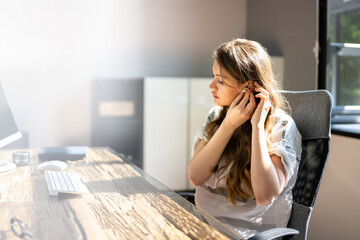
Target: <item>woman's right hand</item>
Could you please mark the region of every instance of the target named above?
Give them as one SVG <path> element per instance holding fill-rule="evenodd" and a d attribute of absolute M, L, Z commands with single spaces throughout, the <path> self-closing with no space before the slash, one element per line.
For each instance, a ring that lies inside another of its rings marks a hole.
<path fill-rule="evenodd" d="M 251 118 L 255 110 L 257 105 L 256 106 L 255 98 L 251 90 L 246 89 L 246 90 L 241 92 L 233 101 L 228 110 L 225 118 L 223 122 L 225 124 L 230 127 L 234 130 Z"/>

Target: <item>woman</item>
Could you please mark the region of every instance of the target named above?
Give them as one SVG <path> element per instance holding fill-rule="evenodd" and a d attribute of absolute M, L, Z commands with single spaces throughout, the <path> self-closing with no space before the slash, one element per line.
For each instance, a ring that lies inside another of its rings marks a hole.
<path fill-rule="evenodd" d="M 196 187 L 195 201 L 197 206 L 206 211 L 223 222 L 230 225 L 247 237 L 259 232 L 276 227 L 286 227 L 291 212 L 292 200 L 292 195 L 291 191 L 296 179 L 301 151 L 301 137 L 292 118 L 286 113 L 288 104 L 279 91 L 279 86 L 273 75 L 270 58 L 266 51 L 259 43 L 243 39 L 236 39 L 220 46 L 214 53 L 213 73 L 214 78 L 210 85 L 216 107 L 210 110 L 206 122 L 196 138 L 193 156 L 188 166 L 188 175 L 190 180 Z"/>

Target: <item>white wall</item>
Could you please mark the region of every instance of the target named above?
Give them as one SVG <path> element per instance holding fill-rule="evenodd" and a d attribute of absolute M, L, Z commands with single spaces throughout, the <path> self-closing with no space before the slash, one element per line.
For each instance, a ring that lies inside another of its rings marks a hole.
<path fill-rule="evenodd" d="M 212 51 L 219 44 L 237 37 L 245 37 L 246 29 L 246 0 L 187 0 L 177 1 L 155 0 L 75 0 L 71 1 L 49 0 L 13 0 L 0 2 L 0 80 L 3 84 L 19 128 L 29 132 L 29 147 L 78 144 L 87 145 L 91 143 L 91 118 L 91 81 L 96 78 L 110 78 L 156 76 L 206 77 L 211 76 Z"/>
<path fill-rule="evenodd" d="M 360 189 L 359 185 L 360 181 L 360 140 L 352 138 L 336 135 L 332 135 L 330 146 L 330 152 L 323 179 L 321 183 L 310 224 L 309 231 L 309 240 L 336 239 L 360 239 L 359 225 L 360 207 L 359 209 L 360 197 Z"/>

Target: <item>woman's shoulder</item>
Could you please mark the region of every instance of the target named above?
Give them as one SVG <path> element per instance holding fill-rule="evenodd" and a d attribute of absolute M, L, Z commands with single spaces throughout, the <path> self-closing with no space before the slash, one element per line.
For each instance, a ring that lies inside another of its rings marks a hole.
<path fill-rule="evenodd" d="M 292 117 L 284 111 L 280 109 L 276 109 L 272 115 L 271 117 L 272 117 L 275 123 L 273 129 L 273 131 L 280 131 L 284 133 L 288 133 L 290 132 L 294 133 L 299 134 L 296 124 Z"/>
<path fill-rule="evenodd" d="M 271 116 L 276 123 L 276 125 L 280 125 L 279 124 L 283 125 L 287 125 L 289 123 L 293 123 L 294 121 L 292 117 L 287 113 L 281 109 L 275 109 L 274 113 Z"/>
<path fill-rule="evenodd" d="M 281 109 L 275 109 L 274 113 L 272 114 L 272 118 L 273 117 L 278 120 L 285 120 L 290 118 L 291 119 L 292 119 L 290 115 L 283 110 Z"/>
<path fill-rule="evenodd" d="M 207 115 L 207 122 L 209 122 L 219 117 L 221 112 L 223 108 L 219 106 L 216 106 L 212 107 L 209 111 Z"/>

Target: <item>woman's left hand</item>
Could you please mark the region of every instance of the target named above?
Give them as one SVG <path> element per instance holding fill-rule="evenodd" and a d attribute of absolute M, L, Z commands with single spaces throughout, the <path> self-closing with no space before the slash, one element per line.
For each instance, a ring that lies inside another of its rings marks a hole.
<path fill-rule="evenodd" d="M 264 89 L 257 81 L 254 81 L 254 83 L 255 91 L 259 93 L 254 97 L 260 98 L 260 101 L 253 115 L 252 114 L 251 122 L 252 126 L 264 127 L 265 120 L 267 116 L 269 111 L 272 106 L 270 101 L 269 92 Z"/>

